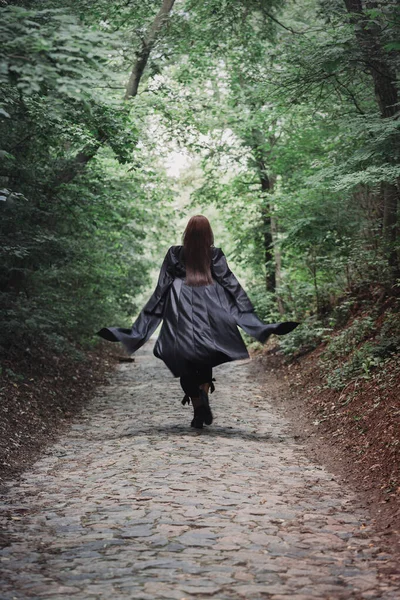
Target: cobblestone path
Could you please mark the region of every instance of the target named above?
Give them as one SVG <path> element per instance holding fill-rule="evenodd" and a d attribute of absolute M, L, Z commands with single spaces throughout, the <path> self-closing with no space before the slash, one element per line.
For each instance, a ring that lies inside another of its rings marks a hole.
<path fill-rule="evenodd" d="M 391 557 L 379 550 L 379 539 L 370 531 L 366 515 L 354 511 L 353 496 L 326 471 L 306 458 L 302 447 L 291 436 L 286 421 L 264 400 L 260 400 L 260 389 L 252 380 L 247 363 L 234 363 L 216 369 L 217 389 L 212 399 L 216 424 L 199 432 L 188 427 L 192 409 L 181 407 L 179 385 L 147 347 L 136 356 L 136 363 L 122 365 L 110 385 L 105 387 L 65 435 L 20 480 L 12 483 L 0 506 L 2 529 L 7 544 L 0 551 L 0 594 L 2 599 L 41 598 L 84 600 L 100 599 L 171 600 L 214 598 L 220 600 L 400 599 L 400 588 L 390 574 L 394 567 Z"/>

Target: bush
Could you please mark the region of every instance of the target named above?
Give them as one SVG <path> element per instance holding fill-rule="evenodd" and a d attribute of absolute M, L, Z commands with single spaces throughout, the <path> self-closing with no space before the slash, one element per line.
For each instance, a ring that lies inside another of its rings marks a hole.
<path fill-rule="evenodd" d="M 279 346 L 282 352 L 286 355 L 295 355 L 297 352 L 301 354 L 315 349 L 324 339 L 327 334 L 331 331 L 329 328 L 324 327 L 322 323 L 316 320 L 310 319 L 299 325 L 290 335 L 280 338 Z"/>
<path fill-rule="evenodd" d="M 342 390 L 350 380 L 356 378 L 369 378 L 374 370 L 383 364 L 400 350 L 400 322 L 399 315 L 393 311 L 389 311 L 385 316 L 385 320 L 374 342 L 365 340 L 375 335 L 376 328 L 375 319 L 370 316 L 355 320 L 352 325 L 331 340 L 321 358 L 323 368 L 327 374 L 326 378 L 327 386 L 336 390 Z M 345 357 L 349 358 L 343 361 Z"/>
<path fill-rule="evenodd" d="M 327 361 L 329 363 L 336 359 L 347 355 L 355 349 L 357 345 L 373 333 L 374 324 L 374 320 L 369 316 L 361 319 L 355 319 L 351 326 L 341 332 L 336 336 L 332 338 L 321 357 L 323 361 Z"/>

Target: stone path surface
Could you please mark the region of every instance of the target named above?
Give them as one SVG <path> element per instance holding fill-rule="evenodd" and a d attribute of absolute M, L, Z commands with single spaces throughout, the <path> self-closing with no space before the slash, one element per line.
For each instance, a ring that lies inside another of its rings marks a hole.
<path fill-rule="evenodd" d="M 110 386 L 105 386 L 63 437 L 20 480 L 12 482 L 0 505 L 3 544 L 0 553 L 0 596 L 2 600 L 33 598 L 87 600 L 97 599 L 174 600 L 212 598 L 223 600 L 400 599 L 400 586 L 391 575 L 394 566 L 391 557 L 381 551 L 365 514 L 354 512 L 354 498 L 325 469 L 306 458 L 303 447 L 292 438 L 287 422 L 270 406 L 252 377 L 249 363 L 235 363 L 216 368 L 217 390 L 211 397 L 216 423 L 201 431 L 190 429 L 191 407 L 182 408 L 179 384 L 152 354 L 151 344 L 136 355 L 136 363 L 121 365 Z"/>

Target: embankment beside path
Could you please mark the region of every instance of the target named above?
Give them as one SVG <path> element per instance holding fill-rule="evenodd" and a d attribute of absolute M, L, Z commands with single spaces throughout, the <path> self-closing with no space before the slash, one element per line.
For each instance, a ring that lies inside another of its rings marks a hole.
<path fill-rule="evenodd" d="M 400 550 L 400 402 L 398 391 L 400 387 L 400 367 L 394 361 L 386 367 L 388 371 L 384 378 L 379 376 L 356 380 L 343 392 L 327 388 L 320 366 L 320 356 L 324 349 L 320 347 L 299 359 L 289 361 L 274 348 L 265 349 L 264 354 L 254 354 L 252 368 L 255 377 L 259 377 L 269 395 L 273 397 L 273 401 L 291 422 L 294 434 L 298 440 L 303 442 L 310 455 L 326 466 L 354 490 L 363 505 L 367 507 L 376 522 L 376 526 L 384 535 L 388 548 Z"/>

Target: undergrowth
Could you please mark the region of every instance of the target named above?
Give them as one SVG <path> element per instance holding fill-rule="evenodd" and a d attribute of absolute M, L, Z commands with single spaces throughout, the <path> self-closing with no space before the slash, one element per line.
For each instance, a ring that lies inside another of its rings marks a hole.
<path fill-rule="evenodd" d="M 344 329 L 329 341 L 320 359 L 320 367 L 324 373 L 327 387 L 336 390 L 341 390 L 352 380 L 357 378 L 368 379 L 379 368 L 383 368 L 400 349 L 400 323 L 399 314 L 392 310 L 385 313 L 383 324 L 378 324 L 377 319 L 373 314 L 354 320 L 350 326 Z"/>
<path fill-rule="evenodd" d="M 364 307 L 363 314 L 351 319 L 351 313 L 356 300 L 347 299 L 329 318 L 327 324 L 313 317 L 308 319 L 288 336 L 280 339 L 280 349 L 283 354 L 293 357 L 299 356 L 315 349 L 321 344 L 325 344 L 318 363 L 327 388 L 339 391 L 344 389 L 351 381 L 358 379 L 368 379 L 378 370 L 384 369 L 400 351 L 400 304 L 398 300 L 393 302 L 391 307 L 385 311 L 378 305 L 371 304 Z M 335 327 L 341 327 L 336 334 Z"/>

